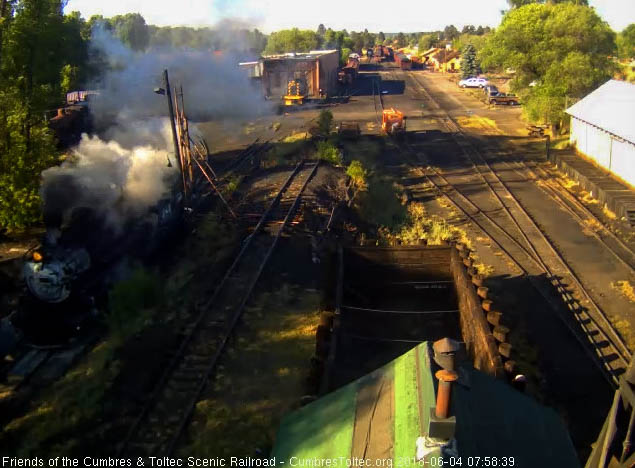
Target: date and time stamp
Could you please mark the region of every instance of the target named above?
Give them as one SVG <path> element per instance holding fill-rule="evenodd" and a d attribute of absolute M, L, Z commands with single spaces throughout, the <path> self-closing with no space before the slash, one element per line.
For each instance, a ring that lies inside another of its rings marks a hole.
<path fill-rule="evenodd" d="M 305 458 L 293 456 L 285 459 L 277 458 L 228 457 L 200 458 L 196 457 L 178 458 L 167 457 L 105 458 L 84 457 L 83 459 L 66 457 L 22 459 L 11 457 L 0 457 L 0 468 L 213 468 L 282 467 L 305 468 L 406 468 L 429 467 L 486 467 L 518 467 L 515 456 L 440 456 L 431 454 L 422 458 L 412 457 L 371 458 L 355 457 L 331 457 L 321 458 L 315 457 Z"/>
<path fill-rule="evenodd" d="M 517 467 L 515 456 L 470 456 L 466 457 L 456 456 L 445 457 L 437 456 L 431 456 L 420 459 L 412 457 L 380 458 L 376 459 L 362 458 L 346 458 L 342 457 L 327 459 L 296 459 L 293 457 L 282 464 L 294 467 L 309 468 L 323 467 L 338 468 L 393 468 L 438 467 L 484 467 L 488 468 L 495 467 Z M 277 465 L 281 465 L 280 460 Z"/>

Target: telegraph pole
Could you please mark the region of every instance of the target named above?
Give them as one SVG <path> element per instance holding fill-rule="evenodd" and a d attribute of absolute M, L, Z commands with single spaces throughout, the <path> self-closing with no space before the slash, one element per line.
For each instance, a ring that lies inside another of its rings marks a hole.
<path fill-rule="evenodd" d="M 172 134 L 175 154 L 177 165 L 180 171 L 182 171 L 180 154 L 178 140 L 175 123 L 175 119 L 171 91 L 168 74 L 168 70 L 166 68 L 163 74 L 165 91 L 168 102 L 168 107 Z"/>

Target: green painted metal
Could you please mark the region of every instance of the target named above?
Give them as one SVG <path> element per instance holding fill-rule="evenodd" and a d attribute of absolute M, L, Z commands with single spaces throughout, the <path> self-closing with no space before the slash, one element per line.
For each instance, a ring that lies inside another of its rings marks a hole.
<path fill-rule="evenodd" d="M 414 456 L 416 448 L 415 442 L 420 430 L 416 376 L 417 375 L 415 354 L 412 350 L 393 361 L 395 379 L 394 384 L 394 453 L 395 461 L 403 460 Z"/>
<path fill-rule="evenodd" d="M 378 378 L 393 379 L 393 421 L 381 421 L 393 427 L 393 467 L 424 466 L 415 462 L 417 438 L 426 430 L 431 407 L 435 405 L 436 393 L 427 343 L 423 343 L 398 358 L 370 374 L 288 415 L 282 422 L 272 454 L 280 466 L 288 465 L 291 457 L 304 460 L 350 459 L 353 446 L 353 438 L 359 389 Z M 458 383 L 452 387 L 451 412 L 457 417 L 456 438 L 459 454 L 463 461 L 484 462 L 477 466 L 502 466 L 579 467 L 574 448 L 564 425 L 556 413 L 511 388 L 507 384 L 474 369 L 465 364 L 461 369 L 466 383 Z M 426 456 L 425 466 L 440 466 L 439 454 L 438 450 Z M 336 463 L 329 466 L 334 468 L 347 467 Z M 371 411 L 372 404 L 362 411 Z M 419 411 L 419 400 L 424 407 Z M 419 372 L 417 376 L 417 359 L 419 363 Z"/>
<path fill-rule="evenodd" d="M 331 459 L 341 457 L 350 458 L 355 414 L 356 396 L 359 381 L 350 384 L 287 416 L 284 420 L 278 432 L 275 446 L 272 453 L 278 463 L 283 462 L 288 465 L 292 456 L 298 459 Z"/>
<path fill-rule="evenodd" d="M 421 400 L 426 405 L 423 409 L 423 416 L 422 427 L 427 430 L 430 414 L 430 408 L 435 407 L 436 403 L 435 376 L 434 378 L 431 369 L 430 357 L 427 344 L 424 346 L 418 346 L 414 351 L 418 353 L 419 355 L 421 365 L 420 370 L 420 377 L 419 388 L 423 396 Z"/>

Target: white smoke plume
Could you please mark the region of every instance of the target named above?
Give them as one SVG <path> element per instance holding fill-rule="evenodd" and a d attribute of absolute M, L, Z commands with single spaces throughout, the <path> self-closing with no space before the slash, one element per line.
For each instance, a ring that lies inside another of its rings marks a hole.
<path fill-rule="evenodd" d="M 250 118 L 264 109 L 264 101 L 260 92 L 251 85 L 248 77 L 238 69 L 238 60 L 227 55 L 216 55 L 209 51 L 175 50 L 157 50 L 141 53 L 132 51 L 105 29 L 99 27 L 94 29 L 91 42 L 94 56 L 106 64 L 106 73 L 89 88 L 99 90 L 99 95 L 89 103 L 98 136 L 83 135 L 70 160 L 57 167 L 44 171 L 42 189 L 45 223 L 52 225 L 68 220 L 74 208 L 84 207 L 96 210 L 115 227 L 121 228 L 129 217 L 141 215 L 168 193 L 178 175 L 174 158 L 166 97 L 155 93 L 154 88 L 163 87 L 162 72 L 168 68 L 172 86 L 183 86 L 186 115 L 192 120 L 229 119 Z M 190 125 L 191 136 L 196 135 L 196 128 Z M 167 168 L 169 157 L 174 168 Z"/>
<path fill-rule="evenodd" d="M 42 174 L 43 181 L 42 188 L 45 204 L 45 217 L 53 218 L 58 217 L 57 222 L 66 220 L 75 207 L 91 208 L 104 217 L 113 228 L 121 228 L 126 220 L 134 216 L 142 215 L 160 199 L 168 193 L 178 175 L 174 167 L 168 167 L 168 159 L 171 155 L 166 149 L 171 138 L 171 131 L 168 119 L 154 119 L 135 129 L 129 132 L 112 131 L 110 139 L 103 140 L 96 136 L 83 135 L 79 145 L 73 149 L 71 157 L 59 166 L 45 170 Z M 128 148 L 124 147 L 119 141 L 125 142 Z"/>
<path fill-rule="evenodd" d="M 160 49 L 137 54 L 126 47 L 108 31 L 97 27 L 93 32 L 91 46 L 101 55 L 106 57 L 110 69 L 94 86 L 101 93 L 90 105 L 98 125 L 119 122 L 127 122 L 167 114 L 166 98 L 154 93 L 154 88 L 163 87 L 162 74 L 164 69 L 168 69 L 172 87 L 183 87 L 186 114 L 193 121 L 234 118 L 251 118 L 267 109 L 262 93 L 238 67 L 239 58 L 226 53 L 217 54 L 210 50 Z"/>

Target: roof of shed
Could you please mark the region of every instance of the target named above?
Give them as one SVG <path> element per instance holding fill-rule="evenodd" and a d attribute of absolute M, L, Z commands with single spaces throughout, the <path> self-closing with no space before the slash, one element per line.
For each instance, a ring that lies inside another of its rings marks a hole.
<path fill-rule="evenodd" d="M 309 59 L 311 60 L 327 55 L 331 54 L 340 53 L 335 49 L 331 50 L 312 50 L 308 52 L 302 52 L 279 54 L 265 55 L 260 58 L 267 61 L 274 60 L 305 60 Z"/>
<path fill-rule="evenodd" d="M 415 441 L 427 427 L 430 410 L 435 404 L 436 395 L 430 344 L 424 342 L 386 365 L 359 379 L 286 416 L 279 429 L 272 455 L 286 464 L 293 456 L 303 460 L 319 459 L 352 458 L 408 460 L 415 456 Z M 451 401 L 452 414 L 456 415 L 456 437 L 459 455 L 463 457 L 487 455 L 513 457 L 517 466 L 568 467 L 579 466 L 574 448 L 564 425 L 555 412 L 512 388 L 507 384 L 466 365 L 461 367 L 459 382 L 453 386 Z"/>
<path fill-rule="evenodd" d="M 635 85 L 624 81 L 610 80 L 566 110 L 570 115 L 635 144 Z"/>

